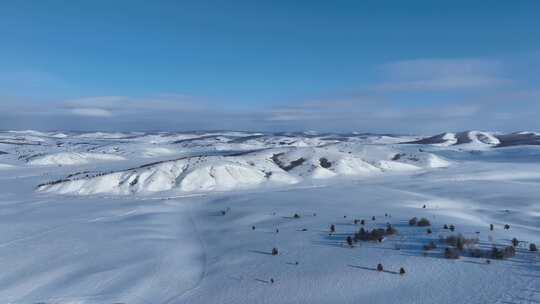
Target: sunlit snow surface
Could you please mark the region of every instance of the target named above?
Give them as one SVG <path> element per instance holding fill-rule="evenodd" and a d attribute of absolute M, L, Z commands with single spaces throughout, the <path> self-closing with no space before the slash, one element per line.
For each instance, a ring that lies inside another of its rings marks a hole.
<path fill-rule="evenodd" d="M 446 133 L 432 137 L 356 134 L 271 134 L 239 132 L 161 133 L 89 133 L 20 131 L 0 133 L 0 298 L 3 303 L 534 303 L 540 302 L 540 256 L 527 250 L 528 242 L 540 243 L 540 147 L 536 147 L 538 133 L 529 132 L 506 134 L 479 132 Z M 463 257 L 458 260 L 443 259 L 443 246 L 425 255 L 422 246 L 452 233 L 442 228 L 444 224 L 455 224 L 457 233 L 481 238 L 481 246 L 508 245 L 514 236 L 521 241 L 516 257 L 502 261 Z M 384 227 L 388 221 L 400 232 L 381 243 L 359 243 L 353 248 L 344 247 L 344 238 L 360 228 L 353 219 L 367 219 L 367 228 Z M 434 232 L 428 235 L 425 228 L 409 227 L 407 222 L 412 216 L 429 218 Z M 336 224 L 336 235 L 328 236 L 329 225 Z M 373 271 L 380 262 L 389 272 Z M 269 255 L 273 247 L 279 248 L 279 256 Z M 404 277 L 394 273 L 402 267 L 406 269 Z M 489 224 L 495 224 L 495 231 L 489 231 Z"/>

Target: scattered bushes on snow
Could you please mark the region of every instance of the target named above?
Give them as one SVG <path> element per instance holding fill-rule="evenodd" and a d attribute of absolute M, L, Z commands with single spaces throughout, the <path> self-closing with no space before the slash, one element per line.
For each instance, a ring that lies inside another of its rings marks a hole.
<path fill-rule="evenodd" d="M 380 228 L 371 230 L 372 231 L 367 230 L 362 227 L 358 232 L 354 234 L 353 239 L 353 240 L 357 242 L 360 241 L 377 241 L 382 242 L 385 236 L 392 235 L 397 233 L 397 230 L 390 225 L 388 225 L 386 229 L 384 229 Z"/>
<path fill-rule="evenodd" d="M 515 247 L 511 246 L 507 246 L 501 249 L 499 249 L 494 246 L 491 251 L 491 257 L 495 259 L 507 259 L 515 256 L 516 252 Z"/>
<path fill-rule="evenodd" d="M 332 166 L 331 162 L 330 162 L 325 158 L 323 157 L 319 159 L 319 162 L 321 166 L 322 167 L 327 169 L 331 167 Z"/>
<path fill-rule="evenodd" d="M 393 161 L 397 161 L 402 157 L 407 155 L 403 153 L 398 153 L 400 154 L 396 154 L 390 159 Z"/>
<path fill-rule="evenodd" d="M 491 250 L 484 250 L 477 248 L 471 249 L 470 252 L 471 256 L 477 258 L 497 259 L 501 260 L 502 259 L 507 259 L 512 257 L 515 256 L 516 252 L 515 247 L 511 246 L 507 246 L 500 249 L 494 246 L 493 246 Z"/>
<path fill-rule="evenodd" d="M 511 240 L 512 244 L 513 247 L 517 247 L 519 244 L 519 242 L 517 238 L 514 238 Z"/>
<path fill-rule="evenodd" d="M 430 221 L 426 218 L 424 218 L 424 217 L 419 220 L 418 221 L 417 217 L 414 217 L 409 220 L 409 225 L 412 226 L 417 226 L 422 227 L 429 226 L 431 225 Z"/>
<path fill-rule="evenodd" d="M 479 238 L 467 238 L 460 234 L 458 235 L 452 235 L 447 237 L 442 241 L 447 244 L 456 247 L 458 250 L 463 251 L 465 247 L 468 247 L 479 242 Z"/>
<path fill-rule="evenodd" d="M 448 259 L 459 259 L 460 257 L 460 251 L 456 248 L 446 247 L 444 253 L 444 257 Z"/>
<path fill-rule="evenodd" d="M 426 218 L 422 218 L 417 222 L 417 226 L 422 227 L 429 226 L 431 225 L 430 221 Z"/>
<path fill-rule="evenodd" d="M 426 251 L 432 250 L 437 248 L 436 244 L 434 243 L 436 242 L 430 241 L 429 243 L 423 246 L 423 249 Z"/>
<path fill-rule="evenodd" d="M 398 231 L 390 224 L 388 222 L 386 229 L 386 235 L 390 235 L 397 234 Z"/>
<path fill-rule="evenodd" d="M 353 247 L 353 238 L 351 236 L 347 236 L 346 240 L 347 244 L 351 247 Z"/>
<path fill-rule="evenodd" d="M 305 162 L 305 160 L 304 158 L 300 158 L 296 160 L 291 161 L 288 165 L 284 164 L 280 159 L 281 156 L 285 154 L 283 153 L 277 153 L 279 154 L 274 154 L 271 158 L 274 163 L 279 167 L 285 171 L 289 171 Z"/>

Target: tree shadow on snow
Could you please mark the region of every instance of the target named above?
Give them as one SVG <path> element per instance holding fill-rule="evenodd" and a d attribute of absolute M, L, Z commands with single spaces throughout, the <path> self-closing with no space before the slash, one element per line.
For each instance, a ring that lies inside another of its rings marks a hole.
<path fill-rule="evenodd" d="M 351 264 L 347 265 L 352 268 L 354 268 L 366 270 L 378 272 L 382 272 L 386 273 L 399 275 L 399 273 L 395 271 L 385 270 L 380 271 L 375 268 L 368 267 L 355 265 L 349 265 Z"/>
<path fill-rule="evenodd" d="M 270 252 L 258 250 L 249 250 L 249 252 L 260 254 L 268 255 L 272 255 L 272 253 Z"/>

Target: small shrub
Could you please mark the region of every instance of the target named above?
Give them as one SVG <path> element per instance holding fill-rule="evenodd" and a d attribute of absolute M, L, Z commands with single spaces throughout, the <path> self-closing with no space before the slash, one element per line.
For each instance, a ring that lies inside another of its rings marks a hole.
<path fill-rule="evenodd" d="M 505 230 L 509 230 L 510 229 L 510 225 L 506 224 L 505 223 L 504 228 Z"/>
<path fill-rule="evenodd" d="M 353 238 L 351 236 L 347 236 L 347 237 L 346 241 L 349 246 L 352 247 L 353 247 Z"/>
<path fill-rule="evenodd" d="M 406 273 L 404 268 L 402 267 L 401 266 L 399 273 L 400 275 L 404 275 Z"/>
<path fill-rule="evenodd" d="M 447 244 L 456 247 L 458 250 L 463 251 L 465 246 L 469 246 L 473 244 L 477 244 L 480 240 L 477 238 L 466 238 L 462 235 L 461 234 L 457 235 L 452 235 L 445 238 L 444 241 Z"/>
<path fill-rule="evenodd" d="M 519 244 L 519 242 L 517 238 L 514 238 L 511 240 L 512 244 L 513 247 L 517 247 Z"/>
<path fill-rule="evenodd" d="M 392 235 L 397 234 L 397 229 L 394 228 L 391 224 L 387 224 L 387 227 L 385 233 L 387 235 Z"/>
<path fill-rule="evenodd" d="M 417 218 L 415 217 L 411 218 L 409 221 L 409 225 L 411 226 L 415 226 L 417 223 Z"/>
<path fill-rule="evenodd" d="M 333 224 L 331 224 L 330 229 L 330 233 L 335 233 L 335 225 Z"/>
<path fill-rule="evenodd" d="M 494 229 L 494 225 L 492 224 L 490 224 L 490 231 L 493 231 Z"/>
<path fill-rule="evenodd" d="M 257 228 L 254 226 L 252 226 L 252 230 L 255 230 Z"/>
<path fill-rule="evenodd" d="M 385 235 L 385 231 L 386 230 L 378 228 L 380 229 L 374 229 L 370 232 L 367 233 L 366 236 L 368 240 L 373 240 L 382 241 Z"/>
<path fill-rule="evenodd" d="M 429 228 L 426 230 L 427 234 L 431 234 L 432 232 L 433 231 Z"/>
<path fill-rule="evenodd" d="M 515 256 L 516 252 L 515 247 L 511 246 L 507 246 L 501 249 L 500 249 L 495 246 L 493 246 L 491 250 L 484 250 L 476 248 L 470 250 L 471 256 L 475 258 L 486 258 L 486 263 L 489 264 L 491 263 L 490 259 L 499 259 L 497 260 L 507 259 Z"/>
<path fill-rule="evenodd" d="M 534 252 L 538 251 L 537 247 L 535 243 L 530 243 L 529 246 L 529 250 L 533 252 Z"/>
<path fill-rule="evenodd" d="M 230 209 L 228 206 L 225 210 L 221 210 L 220 212 L 222 216 L 223 214 L 223 216 L 227 214 L 230 210 Z"/>
<path fill-rule="evenodd" d="M 448 225 L 446 223 L 443 227 L 443 229 L 447 230 L 448 229 Z"/>
<path fill-rule="evenodd" d="M 492 258 L 497 259 L 507 259 L 515 256 L 515 249 L 513 246 L 509 246 L 502 248 L 504 249 L 499 249 L 494 246 L 491 251 L 491 254 Z"/>
<path fill-rule="evenodd" d="M 354 241 L 377 241 L 382 242 L 385 236 L 390 235 L 396 234 L 397 232 L 396 228 L 391 227 L 387 227 L 387 229 L 377 228 L 379 229 L 374 229 L 370 231 L 365 229 L 362 226 L 358 232 L 354 234 Z"/>
<path fill-rule="evenodd" d="M 278 255 L 278 249 L 274 247 L 272 250 L 271 254 L 275 256 L 276 255 Z"/>
<path fill-rule="evenodd" d="M 372 216 L 372 221 L 375 221 L 376 219 L 376 217 L 374 216 Z"/>
<path fill-rule="evenodd" d="M 381 271 L 381 273 L 384 269 L 382 264 L 380 262 L 377 266 L 377 271 Z"/>
<path fill-rule="evenodd" d="M 300 218 L 300 215 L 296 213 L 293 215 L 293 218 L 298 219 Z"/>
<path fill-rule="evenodd" d="M 470 253 L 472 257 L 477 258 L 489 257 L 489 254 L 485 254 L 487 253 L 485 251 L 478 248 L 474 248 L 470 250 Z"/>
<path fill-rule="evenodd" d="M 423 249 L 426 251 L 432 250 L 437 248 L 436 244 L 434 243 L 436 242 L 430 241 L 429 243 L 423 246 Z"/>
<path fill-rule="evenodd" d="M 422 218 L 417 222 L 417 226 L 422 227 L 429 226 L 431 225 L 430 221 L 426 218 Z"/>
<path fill-rule="evenodd" d="M 321 166 L 322 167 L 327 169 L 331 167 L 332 166 L 331 162 L 328 161 L 328 159 L 324 158 L 324 157 L 319 159 L 319 162 Z"/>
<path fill-rule="evenodd" d="M 455 226 L 451 224 L 449 227 L 449 230 L 453 232 L 455 230 Z"/>
<path fill-rule="evenodd" d="M 363 218 L 360 222 L 361 225 L 365 225 L 365 221 Z"/>
<path fill-rule="evenodd" d="M 460 258 L 460 254 L 458 249 L 457 248 L 453 248 L 447 247 L 444 252 L 444 257 L 448 259 L 458 259 Z"/>

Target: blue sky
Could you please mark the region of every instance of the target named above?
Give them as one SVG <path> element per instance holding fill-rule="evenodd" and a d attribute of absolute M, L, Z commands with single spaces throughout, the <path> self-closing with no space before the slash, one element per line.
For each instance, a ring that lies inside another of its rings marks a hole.
<path fill-rule="evenodd" d="M 239 129 L 262 130 L 299 130 L 428 133 L 446 130 L 483 129 L 507 131 L 529 129 L 540 130 L 535 114 L 540 112 L 540 26 L 538 1 L 118 1 L 0 1 L 0 129 L 143 130 Z"/>

